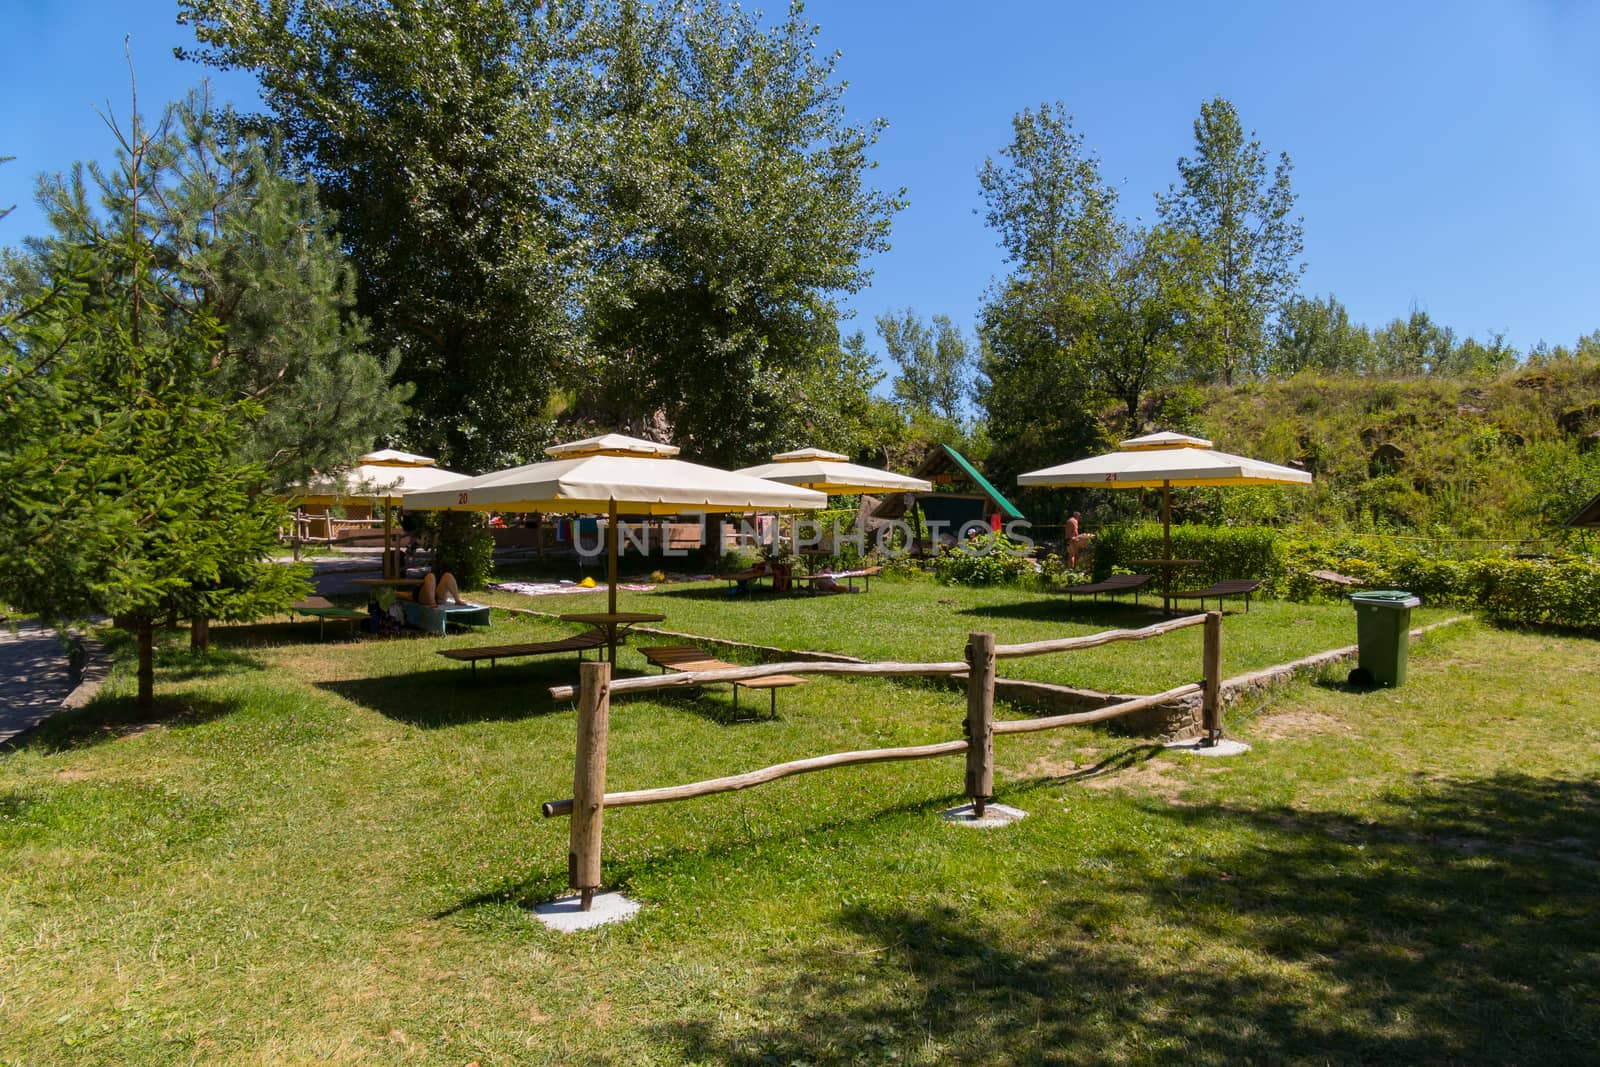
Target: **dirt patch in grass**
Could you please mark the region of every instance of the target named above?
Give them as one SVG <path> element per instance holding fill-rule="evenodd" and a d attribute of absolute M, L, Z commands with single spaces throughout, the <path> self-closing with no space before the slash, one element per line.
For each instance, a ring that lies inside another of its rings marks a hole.
<path fill-rule="evenodd" d="M 1264 715 L 1257 719 L 1252 731 L 1259 737 L 1269 740 L 1279 740 L 1333 733 L 1353 734 L 1354 730 L 1348 724 L 1333 716 L 1324 713 L 1302 708 L 1289 708 Z"/>
<path fill-rule="evenodd" d="M 1131 766 L 1111 769 L 1105 773 L 1081 778 L 1081 784 L 1088 788 L 1100 790 L 1115 789 L 1138 792 L 1156 796 L 1174 804 L 1182 804 L 1180 797 L 1190 788 L 1191 782 L 1171 776 L 1174 766 L 1166 762 L 1151 760 Z"/>

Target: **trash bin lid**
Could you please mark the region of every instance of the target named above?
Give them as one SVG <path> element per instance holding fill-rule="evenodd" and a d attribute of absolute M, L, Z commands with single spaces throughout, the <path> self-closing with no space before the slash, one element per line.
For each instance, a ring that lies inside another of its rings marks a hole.
<path fill-rule="evenodd" d="M 1359 604 L 1397 608 L 1410 608 L 1420 606 L 1421 601 L 1410 592 L 1401 590 L 1371 590 L 1349 595 L 1352 601 Z"/>

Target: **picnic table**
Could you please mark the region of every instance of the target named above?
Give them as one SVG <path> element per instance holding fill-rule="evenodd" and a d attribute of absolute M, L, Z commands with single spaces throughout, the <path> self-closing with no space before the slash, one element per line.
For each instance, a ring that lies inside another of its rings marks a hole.
<path fill-rule="evenodd" d="M 608 660 L 614 668 L 616 648 L 619 637 L 635 624 L 665 621 L 666 616 L 661 614 L 637 612 L 585 612 L 564 614 L 557 617 L 562 621 L 573 622 L 595 627 L 605 633 L 608 652 Z"/>

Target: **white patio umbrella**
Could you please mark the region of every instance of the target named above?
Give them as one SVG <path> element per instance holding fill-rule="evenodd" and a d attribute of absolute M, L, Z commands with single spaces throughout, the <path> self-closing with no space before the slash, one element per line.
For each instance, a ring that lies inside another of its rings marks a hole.
<path fill-rule="evenodd" d="M 437 467 L 435 458 L 391 449 L 382 449 L 361 456 L 356 466 L 315 477 L 305 485 L 291 490 L 291 496 L 302 504 L 328 505 L 353 500 L 381 501 L 387 505 L 402 503 L 407 493 L 434 488 L 464 478 L 462 474 Z M 392 511 L 386 508 L 384 533 L 385 575 L 390 578 Z"/>
<path fill-rule="evenodd" d="M 896 492 L 928 492 L 933 488 L 930 481 L 848 462 L 846 455 L 815 448 L 807 448 L 773 455 L 771 463 L 740 469 L 736 473 L 818 490 L 830 495 L 880 492 L 886 490 Z"/>
<path fill-rule="evenodd" d="M 407 508 L 448 510 L 543 511 L 607 515 L 609 612 L 616 613 L 618 514 L 672 515 L 686 511 L 741 512 L 824 508 L 826 494 L 675 459 L 678 447 L 612 433 L 545 449 L 554 459 L 469 478 L 434 490 L 406 494 Z"/>
<path fill-rule="evenodd" d="M 1310 485 L 1312 478 L 1309 472 L 1217 451 L 1211 441 L 1172 432 L 1160 432 L 1122 441 L 1118 451 L 1020 475 L 1017 484 L 1024 486 L 1069 487 L 1092 487 L 1118 489 L 1160 488 L 1162 496 L 1164 558 L 1171 560 L 1170 529 L 1170 491 L 1173 486 L 1225 486 L 1287 484 Z"/>
<path fill-rule="evenodd" d="M 737 473 L 816 490 L 830 495 L 883 492 L 928 492 L 933 488 L 930 481 L 851 463 L 847 455 L 815 448 L 806 448 L 773 455 L 771 463 L 740 469 Z M 791 533 L 797 544 L 798 523 Z"/>

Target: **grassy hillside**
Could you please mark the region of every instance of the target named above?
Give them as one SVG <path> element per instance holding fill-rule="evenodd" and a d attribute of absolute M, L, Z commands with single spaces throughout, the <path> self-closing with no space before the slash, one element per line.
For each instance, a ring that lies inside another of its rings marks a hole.
<path fill-rule="evenodd" d="M 1495 378 L 1372 379 L 1304 374 L 1276 383 L 1254 383 L 1206 392 L 1188 428 L 1211 438 L 1221 448 L 1277 462 L 1302 464 L 1317 477 L 1313 490 L 1208 491 L 1187 495 L 1178 507 L 1191 521 L 1280 522 L 1303 519 L 1338 528 L 1404 532 L 1443 537 L 1530 537 L 1553 530 L 1600 489 L 1600 359 L 1563 359 L 1523 367 Z"/>

